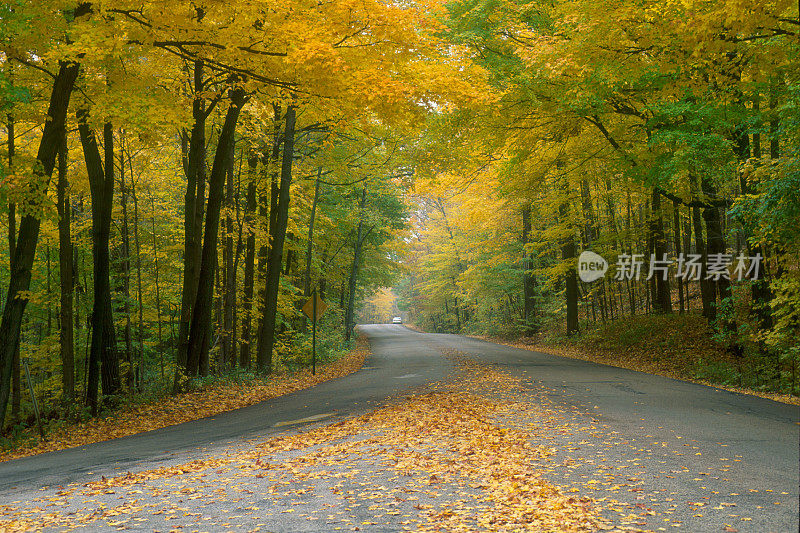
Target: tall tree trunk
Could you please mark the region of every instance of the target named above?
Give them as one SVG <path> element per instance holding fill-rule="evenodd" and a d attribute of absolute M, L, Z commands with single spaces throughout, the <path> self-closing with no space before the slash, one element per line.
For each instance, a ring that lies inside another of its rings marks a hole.
<path fill-rule="evenodd" d="M 234 181 L 234 147 L 232 142 L 231 151 L 228 163 L 226 191 L 225 197 L 227 209 L 225 227 L 225 245 L 223 251 L 224 274 L 223 285 L 223 350 L 224 354 L 222 364 L 225 369 L 236 367 L 236 331 L 235 314 L 236 304 L 236 274 L 237 266 L 234 254 L 234 228 L 233 211 L 236 203 Z"/>
<path fill-rule="evenodd" d="M 211 318 L 214 278 L 217 262 L 217 249 L 219 222 L 225 178 L 228 167 L 228 160 L 231 156 L 236 126 L 240 112 L 245 102 L 244 91 L 235 87 L 230 94 L 231 100 L 219 138 L 209 182 L 209 191 L 201 260 L 196 299 L 193 308 L 187 356 L 187 375 L 195 375 L 207 373 L 211 336 Z"/>
<path fill-rule="evenodd" d="M 243 314 L 242 331 L 239 366 L 243 369 L 249 369 L 251 360 L 252 313 L 253 303 L 255 271 L 255 246 L 256 242 L 255 229 L 256 194 L 256 180 L 253 174 L 257 167 L 258 161 L 257 157 L 253 155 L 248 160 L 251 176 L 247 191 L 245 213 L 245 224 L 247 235 L 245 249 Z"/>
<path fill-rule="evenodd" d="M 18 293 L 24 293 L 30 289 L 31 272 L 40 230 L 40 219 L 34 214 L 26 214 L 21 220 L 14 252 L 8 290 L 0 326 L 0 428 L 4 426 L 7 404 L 9 399 L 14 355 L 19 339 L 23 315 L 28 299 L 17 297 Z M 79 69 L 79 64 L 72 62 L 60 62 L 59 71 L 55 78 L 44 128 L 37 155 L 40 165 L 36 165 L 34 171 L 39 179 L 31 179 L 31 186 L 39 189 L 30 191 L 36 195 L 31 199 L 34 209 L 42 200 L 41 195 L 46 189 L 53 171 L 56 157 L 65 129 L 65 122 L 69 101 Z"/>
<path fill-rule="evenodd" d="M 92 202 L 93 270 L 94 278 L 94 298 L 92 316 L 92 339 L 89 360 L 89 371 L 87 395 L 87 403 L 91 408 L 93 415 L 98 413 L 98 382 L 102 380 L 102 390 L 105 395 L 116 395 L 120 390 L 119 366 L 114 327 L 111 299 L 109 246 L 114 184 L 113 133 L 111 123 L 106 123 L 103 130 L 105 163 L 101 161 L 99 149 L 95 135 L 86 122 L 86 113 L 84 109 L 78 113 L 79 129 L 89 179 Z"/>
<path fill-rule="evenodd" d="M 701 270 L 699 283 L 700 287 L 702 306 L 702 315 L 709 320 L 715 319 L 716 285 L 710 280 L 706 280 L 706 266 L 708 259 L 706 246 L 703 235 L 703 230 L 701 208 L 696 206 L 692 208 L 692 219 L 695 236 L 695 243 L 696 253 L 700 256 Z M 692 183 L 693 193 L 696 188 L 696 178 L 692 175 Z"/>
<path fill-rule="evenodd" d="M 565 293 L 567 313 L 566 320 L 566 332 L 568 336 L 579 332 L 578 309 L 578 292 L 577 271 L 574 262 L 576 255 L 576 247 L 575 238 L 571 230 L 570 234 L 563 239 L 561 248 L 562 254 L 562 260 L 571 263 L 565 276 Z M 559 218 L 561 223 L 569 225 L 568 216 L 568 204 L 566 199 L 559 207 Z M 565 195 L 567 185 L 565 181 Z"/>
<path fill-rule="evenodd" d="M 75 387 L 73 301 L 74 282 L 73 277 L 74 270 L 72 245 L 71 240 L 71 212 L 68 191 L 67 168 L 67 160 L 68 154 L 65 136 L 58 154 L 57 208 L 58 214 L 60 293 L 60 352 L 62 364 L 62 393 L 65 401 L 69 402 L 74 399 Z"/>
<path fill-rule="evenodd" d="M 15 421 L 19 419 L 21 404 L 21 380 L 20 357 L 20 342 L 18 338 L 13 354 L 12 371 L 11 412 L 11 419 Z M 10 271 L 13 271 L 13 258 L 16 245 L 16 206 L 13 202 L 9 202 L 8 207 L 8 242 L 10 267 Z M 8 130 L 8 160 L 9 168 L 12 168 L 15 155 L 15 133 L 14 129 L 15 123 L 13 118 L 9 113 L 7 126 Z"/>
<path fill-rule="evenodd" d="M 276 230 L 280 189 L 280 170 L 274 170 L 269 177 L 269 185 L 263 189 L 259 200 L 259 217 L 262 223 L 266 223 L 267 235 L 266 241 L 259 248 L 257 258 L 257 270 L 259 280 L 263 280 L 257 300 L 261 302 L 260 311 L 257 321 L 257 340 L 260 344 L 264 338 L 262 334 L 265 314 L 263 304 L 266 300 L 266 291 L 269 284 L 268 277 L 268 258 L 273 236 Z M 273 103 L 273 135 L 272 150 L 268 160 L 272 167 L 278 167 L 281 155 L 283 123 L 281 106 Z M 258 357 L 259 349 L 257 344 L 256 349 L 256 366 L 258 367 Z"/>
<path fill-rule="evenodd" d="M 320 193 L 320 187 L 322 171 L 322 167 L 319 167 L 317 177 L 315 181 L 315 188 L 311 211 L 310 215 L 306 254 L 305 269 L 303 288 L 304 296 L 309 297 L 311 294 L 311 272 L 312 258 L 313 242 L 315 219 L 317 206 Z"/>
<path fill-rule="evenodd" d="M 672 208 L 673 210 L 673 243 L 675 255 L 679 256 L 683 253 L 681 249 L 681 225 L 679 203 L 674 199 Z M 679 294 L 679 311 L 681 314 L 685 312 L 684 289 L 682 277 L 677 277 L 678 290 Z"/>
<path fill-rule="evenodd" d="M 717 206 L 706 206 L 703 211 L 703 218 L 705 222 L 707 239 L 706 246 L 707 253 L 706 257 L 708 261 L 712 255 L 724 253 L 726 247 L 722 230 L 720 210 Z M 730 296 L 730 281 L 721 276 L 717 282 L 710 280 L 711 284 L 715 286 L 715 293 L 718 293 L 721 300 Z M 708 198 L 716 200 L 717 193 L 716 189 L 705 176 L 701 180 L 701 186 L 703 194 Z M 715 319 L 717 316 L 717 302 L 715 297 L 713 303 L 713 310 L 710 318 Z"/>
<path fill-rule="evenodd" d="M 272 359 L 275 336 L 275 329 L 283 250 L 288 220 L 295 134 L 296 108 L 291 104 L 286 111 L 280 185 L 276 203 L 274 194 L 272 202 L 274 208 L 270 215 L 270 219 L 274 217 L 275 223 L 270 225 L 270 236 L 272 240 L 267 263 L 266 283 L 264 293 L 263 312 L 257 352 L 257 363 L 258 369 L 264 372 L 272 372 Z"/>
<path fill-rule="evenodd" d="M 184 239 L 183 278 L 180 316 L 178 329 L 175 379 L 173 387 L 175 391 L 182 389 L 182 377 L 192 374 L 188 367 L 188 337 L 191 324 L 193 307 L 197 296 L 201 257 L 201 238 L 204 214 L 206 173 L 206 125 L 207 113 L 202 95 L 205 89 L 204 72 L 204 62 L 197 59 L 194 63 L 193 80 L 194 98 L 192 106 L 193 126 L 189 136 L 184 132 L 182 136 L 182 147 L 184 172 L 187 179 L 187 185 L 184 201 Z"/>
<path fill-rule="evenodd" d="M 128 218 L 128 188 L 125 178 L 124 139 L 120 129 L 120 198 L 122 210 L 122 223 L 121 234 L 122 248 L 121 252 L 122 266 L 122 278 L 121 282 L 123 297 L 122 309 L 125 317 L 125 326 L 123 332 L 125 351 L 124 357 L 128 365 L 126 380 L 128 390 L 136 390 L 136 373 L 132 342 L 132 331 L 130 287 L 131 264 L 130 257 L 130 234 Z"/>
<path fill-rule="evenodd" d="M 652 248 L 655 255 L 655 260 L 658 261 L 666 257 L 666 239 L 664 227 L 663 215 L 661 211 L 661 195 L 654 189 L 651 196 L 652 204 L 652 210 L 650 222 L 650 236 L 653 245 Z M 660 273 L 654 274 L 655 286 L 655 298 L 653 299 L 654 309 L 663 313 L 672 313 L 671 291 L 668 276 L 667 279 Z"/>
<path fill-rule="evenodd" d="M 362 196 L 359 205 L 359 221 L 356 239 L 354 245 L 354 254 L 349 276 L 348 291 L 348 300 L 345 318 L 345 327 L 344 336 L 346 341 L 350 341 L 352 329 L 354 327 L 353 320 L 355 296 L 357 280 L 363 237 L 364 212 L 366 200 L 366 187 L 362 191 Z M 458 317 L 457 310 L 456 317 Z"/>
<path fill-rule="evenodd" d="M 151 221 L 152 229 L 153 250 L 154 272 L 153 270 L 156 295 L 156 306 L 158 333 L 157 337 L 159 350 L 161 377 L 162 383 L 165 378 L 164 347 L 162 337 L 161 302 L 160 294 L 159 271 L 159 263 L 158 259 L 159 253 L 156 234 L 155 213 L 155 198 L 151 195 L 152 211 Z"/>
<path fill-rule="evenodd" d="M 533 264 L 533 254 L 526 251 L 526 247 L 531 241 L 530 236 L 531 228 L 531 207 L 529 203 L 522 207 L 522 240 L 523 248 L 522 255 L 523 277 L 523 316 L 525 324 L 525 333 L 529 335 L 536 332 L 536 326 L 532 323 L 535 313 L 535 279 L 532 272 Z"/>
<path fill-rule="evenodd" d="M 137 329 L 138 355 L 138 377 L 137 381 L 140 387 L 143 381 L 145 368 L 144 365 L 145 357 L 144 340 L 143 295 L 142 273 L 141 262 L 141 245 L 139 231 L 139 227 L 140 221 L 138 207 L 138 198 L 135 183 L 133 180 L 133 176 L 131 156 L 129 155 L 128 161 L 129 165 L 130 187 L 134 210 L 134 240 L 136 263 L 137 295 L 138 312 Z"/>

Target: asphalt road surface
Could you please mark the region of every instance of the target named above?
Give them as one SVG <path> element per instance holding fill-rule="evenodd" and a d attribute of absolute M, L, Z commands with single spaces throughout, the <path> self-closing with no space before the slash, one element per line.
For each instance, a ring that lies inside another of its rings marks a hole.
<path fill-rule="evenodd" d="M 373 354 L 360 372 L 308 389 L 225 414 L 102 443 L 0 463 L 0 504 L 41 496 L 43 487 L 55 487 L 196 459 L 256 437 L 261 438 L 363 413 L 381 405 L 388 398 L 444 378 L 452 365 L 442 354 L 456 352 L 523 378 L 527 387 L 541 391 L 550 401 L 587 429 L 585 435 L 572 435 L 550 444 L 559 449 L 557 460 L 544 469 L 555 484 L 578 487 L 598 500 L 607 496 L 602 485 L 616 483 L 633 488 L 614 493 L 614 500 L 654 512 L 647 519 L 647 528 L 690 531 L 797 532 L 800 476 L 800 411 L 797 407 L 652 375 L 493 344 L 460 336 L 418 333 L 398 324 L 360 326 L 369 339 Z M 561 460 L 571 468 L 554 468 Z M 607 473 L 598 484 L 598 471 Z"/>

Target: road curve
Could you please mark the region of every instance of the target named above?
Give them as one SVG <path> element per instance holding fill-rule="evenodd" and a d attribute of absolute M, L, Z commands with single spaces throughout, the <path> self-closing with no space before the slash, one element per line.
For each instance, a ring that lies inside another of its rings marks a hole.
<path fill-rule="evenodd" d="M 222 414 L 126 437 L 0 463 L 0 504 L 4 494 L 66 484 L 87 479 L 146 469 L 188 460 L 235 441 L 274 434 L 303 426 L 296 421 L 314 422 L 317 416 L 333 413 L 336 418 L 348 416 L 374 408 L 391 396 L 443 378 L 451 366 L 432 345 L 419 340 L 425 336 L 398 325 L 372 325 L 360 327 L 369 336 L 372 351 L 361 370 L 345 377 L 325 382 L 317 386 Z"/>

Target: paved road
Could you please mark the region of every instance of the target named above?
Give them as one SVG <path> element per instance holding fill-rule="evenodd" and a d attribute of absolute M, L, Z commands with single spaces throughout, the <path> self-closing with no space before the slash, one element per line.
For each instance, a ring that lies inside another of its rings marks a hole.
<path fill-rule="evenodd" d="M 420 341 L 421 336 L 403 326 L 366 326 L 373 353 L 359 372 L 314 387 L 224 414 L 127 437 L 0 463 L 0 504 L 5 493 L 66 484 L 92 477 L 106 476 L 189 460 L 199 455 L 243 439 L 270 435 L 287 430 L 286 423 L 333 413 L 335 417 L 349 416 L 378 406 L 388 397 L 443 378 L 451 365 L 430 344 Z"/>
<path fill-rule="evenodd" d="M 388 397 L 445 377 L 450 365 L 441 353 L 455 351 L 524 378 L 527 386 L 540 392 L 585 430 L 585 434 L 556 437 L 549 444 L 560 450 L 547 471 L 553 482 L 578 487 L 598 498 L 609 496 L 593 478 L 625 488 L 612 494 L 614 498 L 638 510 L 653 510 L 646 527 L 658 529 L 680 524 L 684 531 L 719 531 L 723 530 L 793 532 L 798 530 L 800 411 L 795 407 L 707 387 L 612 367 L 502 346 L 455 335 L 421 334 L 397 325 L 362 326 L 374 351 L 362 371 L 320 386 L 222 415 L 130 437 L 0 464 L 0 503 L 23 497 L 40 486 L 59 485 L 129 470 L 138 470 L 187 460 L 245 438 L 264 436 L 287 430 L 282 424 L 320 415 L 347 416 L 370 410 Z M 553 468 L 562 461 L 571 468 Z"/>

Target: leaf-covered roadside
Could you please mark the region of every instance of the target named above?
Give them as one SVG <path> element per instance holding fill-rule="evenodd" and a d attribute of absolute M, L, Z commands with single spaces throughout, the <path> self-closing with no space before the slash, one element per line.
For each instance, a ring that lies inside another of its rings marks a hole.
<path fill-rule="evenodd" d="M 33 446 L 0 452 L 0 462 L 27 456 L 74 447 L 121 437 L 207 417 L 243 407 L 310 387 L 329 380 L 345 376 L 360 369 L 369 351 L 366 339 L 359 338 L 354 349 L 343 357 L 333 362 L 319 366 L 317 374 L 313 375 L 309 368 L 292 373 L 275 374 L 266 379 L 218 382 L 198 390 L 169 397 L 166 401 L 162 398 L 143 404 L 126 406 L 106 417 L 94 419 L 73 425 L 65 425 L 51 434 L 46 442 L 39 441 Z"/>
<path fill-rule="evenodd" d="M 492 337 L 490 340 L 518 348 L 548 353 L 712 386 L 735 392 L 757 396 L 792 405 L 800 405 L 800 397 L 772 392 L 768 388 L 769 373 L 758 367 L 748 358 L 736 359 L 709 335 L 709 327 L 699 315 L 658 315 L 627 318 L 606 324 L 576 337 L 566 337 L 551 332 L 513 339 Z"/>
<path fill-rule="evenodd" d="M 307 528 L 311 520 L 318 529 L 333 531 L 386 529 L 424 531 L 559 531 L 582 532 L 615 528 L 601 516 L 590 499 L 569 493 L 549 483 L 533 465 L 556 451 L 542 444 L 563 419 L 545 402 L 531 402 L 519 380 L 497 370 L 461 360 L 450 380 L 414 395 L 407 396 L 367 414 L 297 434 L 283 436 L 221 456 L 66 488 L 51 498 L 43 495 L 39 500 L 4 509 L 0 527 L 10 531 L 22 530 L 34 523 L 41 528 L 115 527 L 253 530 L 297 530 Z M 638 530 L 622 523 L 621 529 Z"/>

